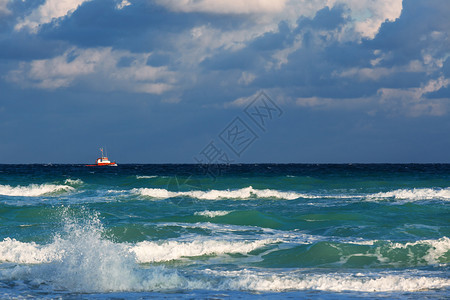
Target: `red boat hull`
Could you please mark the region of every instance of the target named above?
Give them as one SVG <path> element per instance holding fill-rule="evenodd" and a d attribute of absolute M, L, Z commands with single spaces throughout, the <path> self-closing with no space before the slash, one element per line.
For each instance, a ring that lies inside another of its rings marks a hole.
<path fill-rule="evenodd" d="M 118 165 L 114 162 L 110 162 L 112 163 L 102 163 L 90 165 L 84 165 L 87 166 L 116 166 Z"/>

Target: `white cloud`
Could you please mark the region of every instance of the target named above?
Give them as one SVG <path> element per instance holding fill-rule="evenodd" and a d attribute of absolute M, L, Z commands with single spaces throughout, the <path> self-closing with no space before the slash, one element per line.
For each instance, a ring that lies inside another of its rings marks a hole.
<path fill-rule="evenodd" d="M 244 0 L 246 1 L 238 0 L 158 0 L 157 2 L 161 5 L 166 7 L 174 11 L 187 12 L 198 12 L 224 14 L 239 14 L 262 13 L 273 13 L 283 11 L 287 0 Z"/>
<path fill-rule="evenodd" d="M 15 27 L 16 30 L 21 30 L 25 28 L 33 32 L 37 32 L 40 25 L 49 23 L 56 19 L 64 17 L 71 14 L 81 5 L 85 2 L 92 1 L 90 0 L 46 0 L 46 2 L 41 5 L 20 21 Z"/>
<path fill-rule="evenodd" d="M 338 99 L 334 98 L 312 97 L 300 97 L 295 100 L 295 104 L 300 107 L 307 108 L 312 108 L 321 110 L 334 109 L 343 109 L 350 110 L 359 109 L 363 106 L 369 104 L 370 100 L 366 98 L 350 98 Z"/>
<path fill-rule="evenodd" d="M 246 71 L 242 72 L 240 79 L 239 78 L 238 83 L 244 85 L 248 85 L 256 79 L 256 75 L 250 72 L 244 72 Z"/>
<path fill-rule="evenodd" d="M 332 5 L 339 4 L 344 4 L 351 10 L 350 15 L 354 22 L 354 30 L 364 38 L 374 38 L 382 24 L 387 21 L 394 21 L 399 18 L 402 11 L 402 0 L 331 0 L 328 2 Z"/>
<path fill-rule="evenodd" d="M 178 49 L 184 49 L 179 60 L 190 69 L 207 58 L 215 55 L 217 50 L 227 49 L 232 51 L 242 49 L 250 41 L 269 32 L 277 32 L 279 22 L 286 21 L 293 30 L 299 17 L 313 18 L 318 11 L 326 7 L 333 7 L 337 5 L 347 5 L 349 17 L 353 21 L 341 28 L 316 31 L 314 42 L 321 43 L 318 47 L 325 47 L 329 43 L 336 41 L 357 41 L 364 37 L 373 38 L 383 22 L 399 17 L 402 9 L 402 0 L 354 0 L 350 1 L 338 0 L 313 0 L 261 1 L 214 1 L 202 0 L 164 1 L 160 0 L 158 3 L 172 10 L 187 12 L 202 12 L 222 14 L 237 13 L 253 13 L 245 27 L 231 30 L 223 30 L 206 25 L 201 26 L 191 29 L 190 35 L 179 39 L 175 42 Z M 266 70 L 279 69 L 284 65 L 289 63 L 289 56 L 302 47 L 302 43 L 304 31 L 302 30 L 295 38 L 293 43 L 273 53 L 271 59 L 264 61 Z M 378 78 L 388 71 L 379 69 L 375 71 L 369 70 L 364 70 L 366 78 Z M 237 83 L 251 82 L 250 77 L 240 77 Z"/>
<path fill-rule="evenodd" d="M 364 109 L 369 114 L 383 113 L 389 115 L 405 115 L 411 117 L 416 117 L 425 115 L 438 116 L 447 115 L 450 105 L 447 98 L 426 98 L 424 94 L 437 91 L 450 85 L 450 79 L 441 77 L 429 81 L 421 87 L 403 89 L 387 88 L 380 88 L 375 95 L 363 98 L 333 98 L 311 97 L 304 97 L 295 99 L 295 104 L 300 107 L 322 110 L 340 109 L 351 110 L 359 110 Z"/>
<path fill-rule="evenodd" d="M 4 15 L 8 15 L 12 13 L 11 12 L 8 8 L 7 5 L 8 7 L 9 0 L 0 0 L 0 16 Z"/>
<path fill-rule="evenodd" d="M 130 6 L 131 4 L 130 2 L 126 0 L 122 0 L 121 2 L 116 5 L 116 9 L 120 10 L 127 6 Z"/>
<path fill-rule="evenodd" d="M 344 71 L 337 75 L 339 77 L 352 77 L 360 81 L 366 81 L 370 80 L 375 81 L 383 77 L 385 77 L 392 74 L 392 73 L 397 72 L 392 68 L 387 68 L 379 67 L 377 68 L 352 68 Z"/>
<path fill-rule="evenodd" d="M 289 55 L 290 55 L 302 47 L 302 41 L 303 40 L 298 37 L 297 37 L 292 45 L 293 46 L 286 47 L 274 53 L 272 57 L 275 61 L 275 63 L 269 62 L 268 65 L 269 70 L 270 68 L 275 67 L 276 69 L 280 69 L 281 68 L 283 64 L 287 64 Z"/>
<path fill-rule="evenodd" d="M 402 66 L 395 66 L 390 68 L 382 67 L 376 67 L 384 58 L 386 55 L 377 50 L 375 54 L 379 56 L 377 58 L 370 61 L 371 67 L 365 67 L 361 68 L 357 67 L 348 69 L 341 72 L 334 72 L 333 77 L 353 78 L 359 81 L 376 81 L 381 78 L 400 73 L 412 73 L 425 72 L 429 74 L 439 71 L 443 66 L 446 57 L 442 57 L 436 58 L 422 50 L 422 60 L 413 60 Z"/>
<path fill-rule="evenodd" d="M 126 51 L 119 51 L 108 48 L 80 49 L 74 48 L 61 55 L 50 59 L 39 60 L 35 60 L 29 63 L 22 62 L 17 70 L 12 71 L 6 76 L 9 80 L 25 87 L 34 87 L 44 89 L 54 89 L 67 87 L 81 82 L 83 84 L 94 89 L 111 90 L 120 90 L 134 92 L 156 94 L 160 94 L 173 88 L 175 81 L 175 73 L 168 71 L 166 67 L 154 67 L 146 65 L 147 60 L 150 54 L 146 53 L 137 54 Z M 121 67 L 117 65 L 124 57 L 132 62 L 127 66 Z"/>
<path fill-rule="evenodd" d="M 261 96 L 261 93 L 263 93 L 267 96 L 273 101 L 278 104 L 283 105 L 287 104 L 290 100 L 289 97 L 285 97 L 282 89 L 277 88 L 274 88 L 270 89 L 262 89 L 258 90 L 253 94 L 247 97 L 241 97 L 229 102 L 224 103 L 222 107 L 227 108 L 245 107 L 247 106 L 256 99 Z M 276 97 L 270 96 L 272 95 L 277 95 Z"/>
<path fill-rule="evenodd" d="M 444 99 L 433 99 L 422 97 L 427 93 L 434 92 L 446 87 L 450 84 L 450 79 L 442 77 L 431 80 L 423 86 L 417 88 L 401 89 L 382 88 L 378 92 L 379 101 L 381 105 L 385 106 L 386 109 L 392 112 L 405 114 L 414 117 L 424 115 L 441 116 L 447 114 L 449 106 L 448 102 L 448 98 Z"/>
<path fill-rule="evenodd" d="M 348 13 L 353 22 L 353 31 L 357 33 L 360 37 L 369 38 L 374 38 L 383 22 L 390 21 L 394 21 L 400 16 L 402 9 L 402 0 L 248 0 L 244 1 L 240 0 L 157 0 L 158 4 L 174 11 L 189 13 L 192 12 L 197 12 L 221 14 L 258 14 L 254 19 L 260 23 L 271 23 L 276 24 L 282 20 L 289 22 L 293 26 L 299 17 L 313 17 L 316 12 L 328 6 L 331 8 L 337 5 L 344 5 L 350 9 Z"/>
<path fill-rule="evenodd" d="M 256 97 L 258 95 L 262 92 L 260 91 L 258 91 L 253 94 L 253 95 L 246 97 L 241 97 L 230 102 L 225 103 L 224 106 L 225 108 L 240 107 L 244 107 L 251 103 Z"/>
<path fill-rule="evenodd" d="M 317 11 L 326 7 L 332 8 L 338 5 L 343 5 L 348 8 L 347 16 L 352 20 L 351 24 L 352 30 L 346 30 L 357 34 L 353 38 L 374 38 L 382 24 L 387 21 L 394 21 L 399 18 L 402 11 L 402 0 L 321 0 L 307 1 L 291 0 L 286 6 L 283 12 L 283 16 L 291 16 L 287 19 L 296 20 L 302 16 L 309 17 L 313 17 Z"/>
<path fill-rule="evenodd" d="M 381 23 L 387 19 L 392 20 L 399 16 L 402 8 L 401 0 L 353 0 L 349 1 L 339 0 L 273 0 L 269 1 L 257 0 L 242 1 L 231 0 L 157 0 L 158 4 L 173 11 L 189 13 L 196 12 L 223 14 L 249 14 L 247 25 L 229 30 L 216 27 L 206 24 L 193 28 L 173 40 L 173 47 L 177 49 L 184 49 L 179 54 L 177 61 L 179 68 L 191 73 L 207 58 L 215 56 L 217 52 L 225 50 L 234 51 L 244 48 L 251 41 L 269 32 L 277 32 L 279 23 L 284 20 L 292 29 L 296 27 L 298 18 L 302 17 L 313 18 L 318 11 L 326 7 L 332 7 L 345 4 L 348 8 L 348 12 L 353 22 L 344 28 L 333 29 L 328 31 L 322 30 L 316 33 L 317 37 L 315 41 L 323 44 L 318 46 L 325 47 L 327 43 L 345 40 L 359 40 L 363 37 L 373 36 L 379 29 Z M 284 65 L 289 63 L 289 56 L 302 47 L 303 31 L 295 37 L 294 43 L 283 48 L 273 53 L 270 59 L 262 63 L 266 70 L 279 69 Z M 249 84 L 253 79 L 244 76 L 235 81 L 240 84 Z M 361 27 L 363 22 L 372 22 L 369 27 Z M 191 82 L 195 81 L 198 77 L 190 75 Z M 386 5 L 389 1 L 393 5 Z"/>

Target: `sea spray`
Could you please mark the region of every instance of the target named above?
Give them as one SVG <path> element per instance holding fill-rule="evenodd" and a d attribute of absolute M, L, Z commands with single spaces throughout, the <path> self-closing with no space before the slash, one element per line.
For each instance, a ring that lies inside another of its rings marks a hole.
<path fill-rule="evenodd" d="M 8 277 L 28 281 L 32 279 L 36 282 L 48 284 L 57 289 L 81 292 L 143 291 L 164 290 L 181 286 L 184 279 L 173 270 L 169 271 L 162 267 L 154 267 L 145 269 L 139 268 L 134 254 L 127 245 L 118 244 L 104 238 L 104 229 L 98 213 L 82 209 L 76 213 L 69 208 L 64 207 L 61 214 L 64 223 L 63 232 L 55 235 L 53 243 L 49 246 L 40 249 L 37 253 L 43 252 L 52 258 L 44 256 L 34 260 L 29 257 L 27 262 L 43 263 L 33 266 L 19 266 L 2 272 L 2 277 Z M 32 244 L 28 246 L 36 250 L 37 246 Z M 24 261 L 20 258 L 18 262 Z M 5 242 L 13 242 L 9 240 Z"/>

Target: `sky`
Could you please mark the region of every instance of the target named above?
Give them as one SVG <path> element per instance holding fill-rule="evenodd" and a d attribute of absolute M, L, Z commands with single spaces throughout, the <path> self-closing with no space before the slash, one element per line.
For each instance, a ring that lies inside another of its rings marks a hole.
<path fill-rule="evenodd" d="M 98 148 L 105 147 L 110 159 L 122 163 L 426 163 L 450 163 L 450 4 L 447 0 L 200 0 L 0 0 L 0 163 L 93 163 L 100 153 Z"/>

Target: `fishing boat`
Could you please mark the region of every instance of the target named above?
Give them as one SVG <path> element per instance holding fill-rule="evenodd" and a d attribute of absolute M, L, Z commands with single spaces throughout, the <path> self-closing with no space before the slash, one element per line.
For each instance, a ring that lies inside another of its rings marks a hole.
<path fill-rule="evenodd" d="M 101 154 L 101 158 L 99 158 L 96 160 L 96 164 L 88 165 L 85 166 L 117 166 L 117 164 L 118 163 L 109 161 L 108 157 L 104 155 L 104 151 L 103 148 L 100 148 Z"/>

